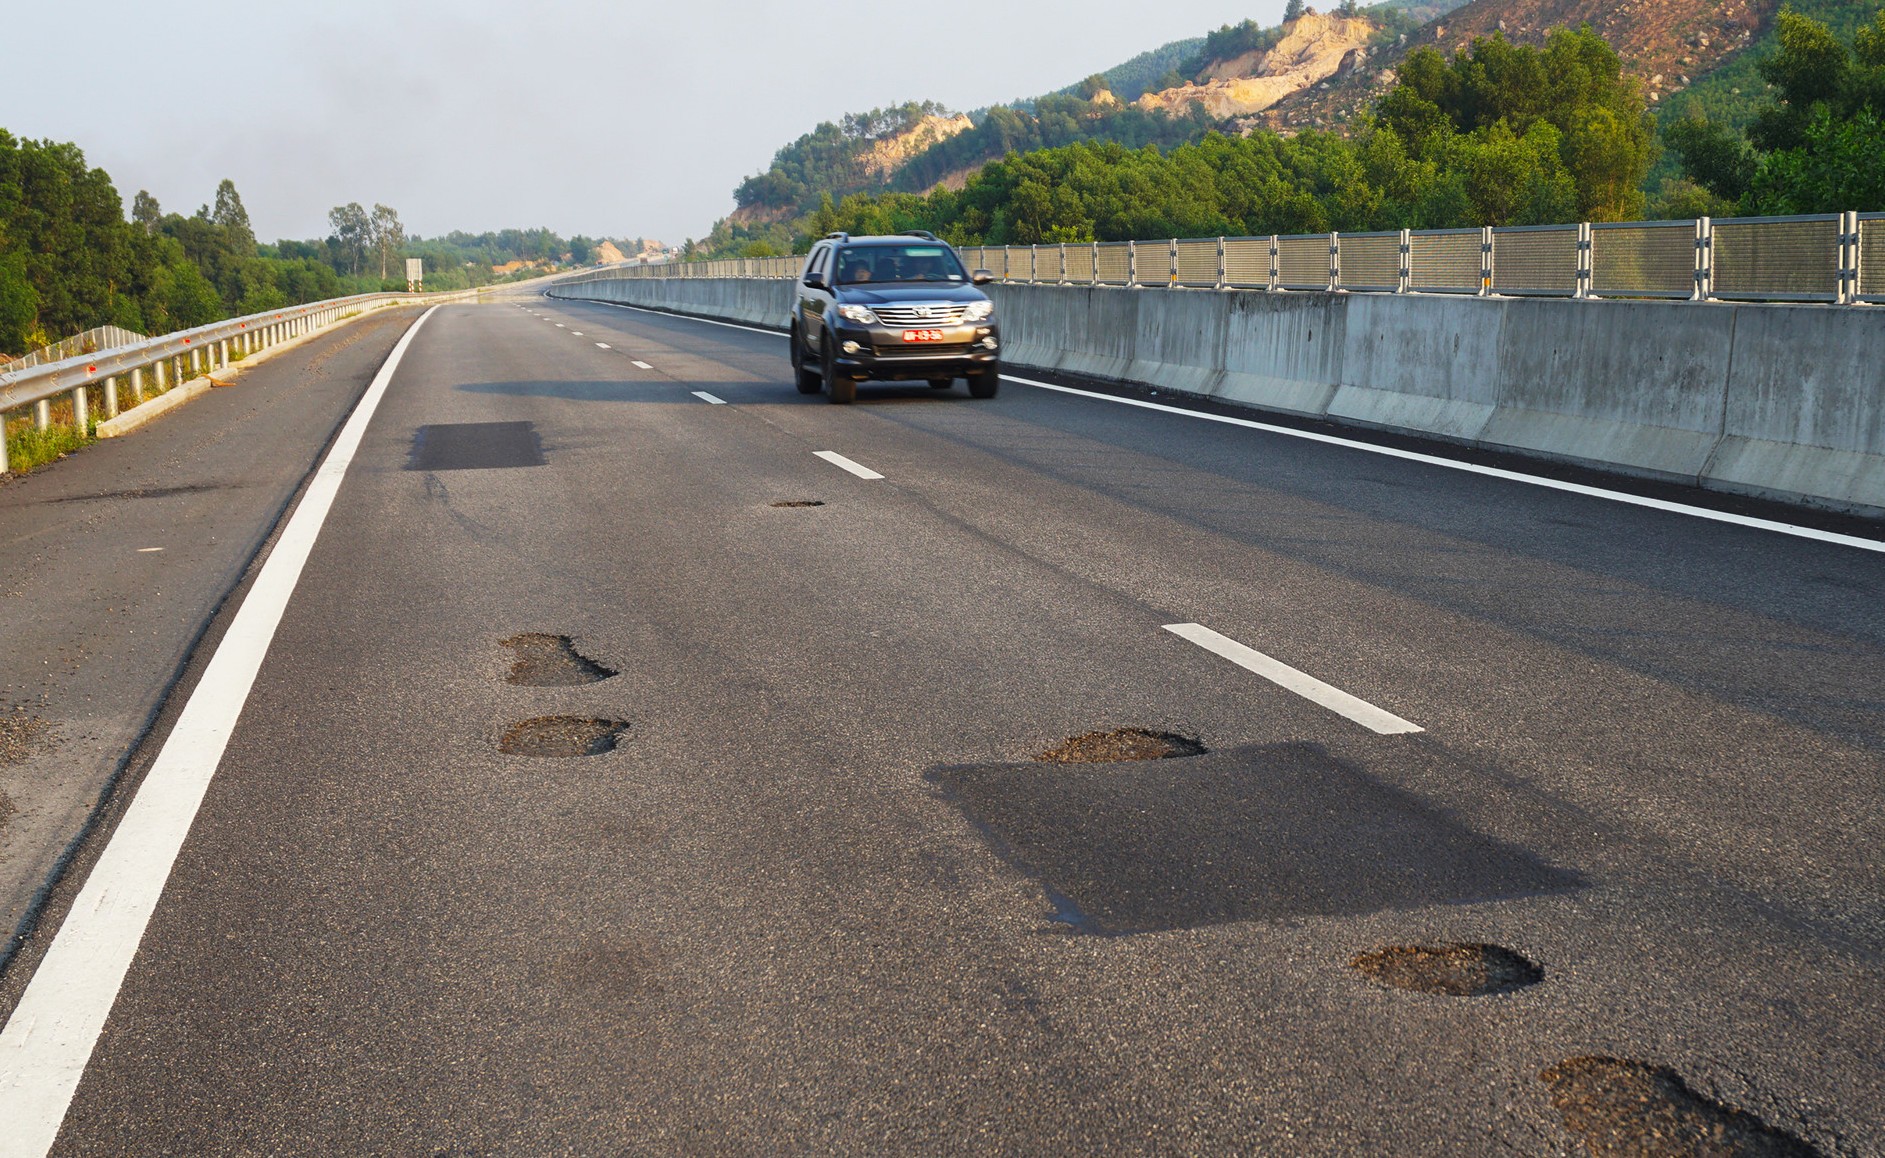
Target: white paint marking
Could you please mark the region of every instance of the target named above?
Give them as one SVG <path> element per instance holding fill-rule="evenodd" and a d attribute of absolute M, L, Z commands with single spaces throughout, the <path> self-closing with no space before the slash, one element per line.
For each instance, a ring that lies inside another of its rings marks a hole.
<path fill-rule="evenodd" d="M 1060 393 L 1271 433 L 1569 493 L 1696 518 L 1885 554 L 1885 542 L 1706 508 L 1444 458 L 1326 434 L 1058 385 L 1004 373 L 1003 380 Z M 597 301 L 590 303 L 780 337 L 788 337 L 783 331 L 669 313 L 618 303 Z"/>
<path fill-rule="evenodd" d="M 138 553 L 151 553 L 164 551 L 164 548 L 160 547 L 148 547 L 136 549 Z"/>
<path fill-rule="evenodd" d="M 693 395 L 713 405 L 727 405 L 726 401 L 708 392 L 702 391 L 693 391 Z"/>
<path fill-rule="evenodd" d="M 609 350 L 613 348 L 607 343 L 596 342 L 595 344 L 598 349 Z"/>
<path fill-rule="evenodd" d="M 1164 629 L 1236 664 L 1286 689 L 1380 734 L 1420 733 L 1422 728 L 1219 633 L 1196 623 L 1164 624 Z"/>
<path fill-rule="evenodd" d="M 565 324 L 559 323 L 554 324 L 559 328 L 566 328 Z"/>
<path fill-rule="evenodd" d="M 575 331 L 571 331 L 571 335 L 574 336 L 581 337 L 586 336 L 581 332 Z"/>
<path fill-rule="evenodd" d="M 1250 420 L 1084 390 L 1003 374 L 1002 379 L 1041 389 L 1271 433 L 1534 486 L 1728 524 L 1885 553 L 1885 542 L 1689 505 L 1496 468 L 1329 435 Z"/>
<path fill-rule="evenodd" d="M 841 468 L 858 477 L 871 480 L 882 479 L 884 476 L 863 466 L 844 456 L 832 451 L 816 451 L 816 456 Z"/>
<path fill-rule="evenodd" d="M 643 361 L 633 359 L 631 364 L 640 369 L 645 370 L 651 370 L 654 368 L 651 365 Z"/>
<path fill-rule="evenodd" d="M 53 1144 L 73 1096 L 301 574 L 367 426 L 416 333 L 439 307 L 432 307 L 402 336 L 355 408 L 267 560 L 150 769 L 0 1035 L 0 1158 L 42 1158 Z"/>

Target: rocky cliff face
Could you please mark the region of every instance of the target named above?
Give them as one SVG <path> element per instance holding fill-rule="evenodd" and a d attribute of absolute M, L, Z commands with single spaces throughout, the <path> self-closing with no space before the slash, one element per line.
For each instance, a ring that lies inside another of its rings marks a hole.
<path fill-rule="evenodd" d="M 1146 94 L 1136 102 L 1142 108 L 1183 116 L 1194 102 L 1202 105 L 1213 118 L 1224 120 L 1262 112 L 1286 98 L 1334 76 L 1348 72 L 1366 59 L 1368 43 L 1378 27 L 1364 17 L 1308 13 L 1289 26 L 1281 40 L 1271 49 L 1213 63 L 1204 73 L 1204 82 Z"/>
<path fill-rule="evenodd" d="M 908 159 L 927 148 L 953 137 L 973 127 L 974 123 L 965 113 L 951 116 L 928 115 L 906 131 L 876 140 L 860 158 L 864 172 L 874 179 L 886 179 L 897 171 Z"/>

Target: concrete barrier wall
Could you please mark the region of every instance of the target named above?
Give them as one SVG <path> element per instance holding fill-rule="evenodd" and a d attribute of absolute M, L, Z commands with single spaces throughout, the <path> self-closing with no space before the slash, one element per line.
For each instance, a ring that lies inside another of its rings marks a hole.
<path fill-rule="evenodd" d="M 1131 290 L 1103 287 L 996 285 L 988 288 L 998 307 L 1008 365 L 1160 387 L 1280 411 L 1875 516 L 1885 516 L 1885 310 L 1798 305 L 1457 297 L 1414 295 Z M 598 298 L 782 329 L 791 318 L 793 282 L 731 279 L 622 279 L 553 288 L 555 296 Z"/>

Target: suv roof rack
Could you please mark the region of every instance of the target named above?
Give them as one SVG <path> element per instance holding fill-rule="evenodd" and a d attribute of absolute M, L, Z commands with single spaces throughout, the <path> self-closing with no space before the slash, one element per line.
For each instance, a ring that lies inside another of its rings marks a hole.
<path fill-rule="evenodd" d="M 929 231 L 917 229 L 902 231 L 898 236 L 913 236 L 932 241 L 937 241 L 938 239 L 935 234 Z"/>
<path fill-rule="evenodd" d="M 850 239 L 848 232 L 837 231 L 826 234 L 825 240 L 836 240 L 849 241 Z"/>

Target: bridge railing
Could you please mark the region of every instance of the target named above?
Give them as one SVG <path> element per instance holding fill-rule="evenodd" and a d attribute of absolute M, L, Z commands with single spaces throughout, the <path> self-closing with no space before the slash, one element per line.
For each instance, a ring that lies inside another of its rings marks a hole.
<path fill-rule="evenodd" d="M 1179 289 L 1409 293 L 1587 298 L 1661 298 L 1885 304 L 1885 213 L 1848 212 L 1816 215 L 1325 234 L 1203 238 L 1013 246 L 965 246 L 958 250 L 971 269 L 988 269 L 1001 283 Z M 804 256 L 733 259 L 599 270 L 564 280 L 683 277 L 787 279 L 799 276 Z"/>
<path fill-rule="evenodd" d="M 154 338 L 147 338 L 43 364 L 14 363 L 0 371 L 0 471 L 11 469 L 4 432 L 9 412 L 31 406 L 35 425 L 43 430 L 53 423 L 52 402 L 65 394 L 71 398 L 72 425 L 83 431 L 95 413 L 108 420 L 124 409 L 263 349 L 372 309 L 415 301 L 451 301 L 469 295 L 462 293 L 426 294 L 373 293 L 296 306 L 236 318 Z"/>

